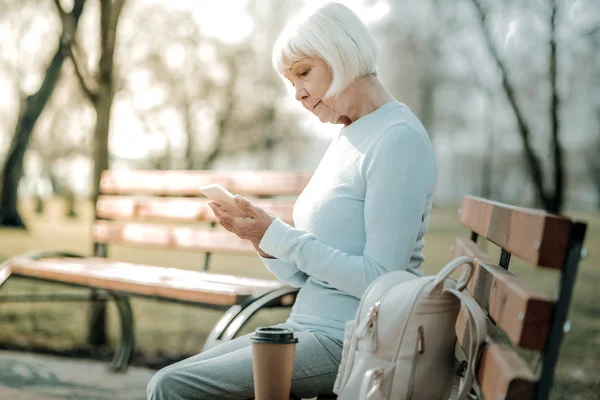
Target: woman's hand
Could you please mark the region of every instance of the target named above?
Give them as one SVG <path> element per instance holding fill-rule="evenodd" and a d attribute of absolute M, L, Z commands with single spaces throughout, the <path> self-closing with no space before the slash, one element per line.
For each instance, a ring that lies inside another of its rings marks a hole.
<path fill-rule="evenodd" d="M 209 205 L 217 218 L 218 223 L 229 231 L 236 234 L 239 237 L 251 241 L 258 253 L 262 256 L 268 258 L 274 258 L 263 252 L 258 246 L 268 228 L 276 217 L 268 213 L 260 208 L 253 205 L 243 197 L 236 195 L 234 199 L 239 208 L 248 214 L 246 217 L 238 217 L 234 216 L 222 208 L 216 202 L 210 202 Z"/>

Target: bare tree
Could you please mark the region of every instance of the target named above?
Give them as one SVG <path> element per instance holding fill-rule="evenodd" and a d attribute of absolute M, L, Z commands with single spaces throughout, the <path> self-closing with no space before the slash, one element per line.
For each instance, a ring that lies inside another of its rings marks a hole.
<path fill-rule="evenodd" d="M 178 115 L 185 135 L 185 148 L 183 156 L 183 169 L 197 169 L 204 166 L 197 148 L 199 138 L 202 134 L 198 126 L 197 113 L 202 108 L 218 108 L 218 102 L 210 102 L 214 99 L 213 92 L 219 89 L 207 70 L 208 64 L 199 57 L 199 47 L 215 49 L 220 44 L 203 36 L 189 12 L 166 11 L 161 7 L 149 7 L 138 18 L 152 22 L 152 30 L 139 29 L 134 37 L 127 38 L 132 42 L 125 45 L 131 49 L 146 46 L 144 56 L 132 63 L 134 73 L 144 70 L 150 73 L 153 86 L 161 86 L 169 95 L 164 98 L 161 104 L 150 106 L 138 106 L 136 100 L 140 91 L 139 87 L 127 87 L 135 111 L 146 132 L 150 134 L 159 132 L 164 135 L 166 145 L 163 153 L 155 161 L 155 167 L 170 167 L 173 159 L 171 142 L 174 135 L 173 130 L 163 126 L 159 116 L 166 109 L 174 110 Z M 167 50 L 169 47 L 181 50 L 183 58 L 178 66 L 173 67 L 170 62 Z M 236 74 L 228 74 L 229 82 L 236 79 Z M 185 28 L 180 30 L 172 29 L 173 24 Z M 154 34 L 158 30 L 162 30 L 160 35 Z"/>
<path fill-rule="evenodd" d="M 431 138 L 434 140 L 436 116 L 436 106 L 435 97 L 440 85 L 444 78 L 441 57 L 442 44 L 447 34 L 448 27 L 444 26 L 445 20 L 443 16 L 446 5 L 438 0 L 428 0 L 415 2 L 401 0 L 388 2 L 390 9 L 386 16 L 371 27 L 375 36 L 384 46 L 384 50 L 381 55 L 381 77 L 386 83 L 393 94 L 411 107 L 419 117 Z M 378 2 L 372 0 L 367 0 L 365 5 L 372 6 Z M 412 79 L 405 79 L 408 75 Z"/>
<path fill-rule="evenodd" d="M 590 146 L 588 146 L 588 152 L 586 155 L 586 159 L 589 173 L 591 177 L 592 184 L 596 192 L 597 209 L 600 210 L 600 157 L 597 156 L 600 154 L 600 103 L 597 102 L 595 108 L 592 112 L 594 119 L 592 134 L 594 138 Z M 600 20 L 596 18 L 596 23 L 591 27 L 583 32 L 582 37 L 586 38 L 590 44 L 589 51 L 583 61 L 587 65 L 594 71 L 591 76 L 597 84 L 600 83 L 600 76 L 598 68 L 600 64 Z M 591 98 L 597 98 L 598 89 L 589 88 L 591 93 Z"/>
<path fill-rule="evenodd" d="M 62 34 L 53 56 L 45 71 L 44 78 L 38 91 L 22 99 L 20 103 L 19 115 L 14 134 L 2 173 L 2 182 L 0 194 L 0 225 L 4 226 L 25 227 L 17 209 L 18 195 L 18 185 L 23 173 L 23 164 L 24 156 L 28 146 L 34 126 L 52 94 L 59 78 L 61 69 L 65 58 L 64 50 L 66 45 L 74 33 L 84 7 L 85 0 L 75 0 L 72 10 L 68 13 L 64 13 Z"/>
<path fill-rule="evenodd" d="M 588 160 L 589 171 L 592 179 L 592 183 L 596 189 L 597 199 L 597 207 L 600 211 L 600 159 L 598 156 L 600 153 L 600 109 L 596 111 L 597 121 L 598 121 L 597 128 L 598 134 L 597 134 L 595 146 L 592 146 L 590 152 L 587 156 Z"/>
<path fill-rule="evenodd" d="M 557 50 L 556 35 L 558 12 L 557 0 L 551 0 L 549 56 L 549 65 L 551 92 L 550 106 L 551 132 L 551 142 L 553 158 L 553 191 L 547 192 L 544 186 L 544 175 L 539 156 L 535 151 L 531 143 L 531 128 L 526 120 L 524 112 L 517 99 L 516 89 L 510 79 L 508 68 L 500 56 L 493 42 L 493 38 L 490 26 L 486 21 L 486 13 L 479 0 L 471 0 L 477 13 L 484 35 L 486 44 L 501 73 L 502 86 L 516 119 L 518 130 L 524 146 L 526 158 L 539 201 L 548 212 L 560 213 L 564 203 L 564 182 L 563 149 L 560 142 L 560 127 L 559 123 L 560 101 L 557 86 L 558 73 L 557 68 Z"/>
<path fill-rule="evenodd" d="M 96 121 L 93 138 L 94 143 L 93 150 L 94 169 L 92 181 L 94 203 L 98 196 L 101 173 L 109 168 L 109 160 L 108 143 L 111 112 L 115 91 L 114 55 L 119 19 L 126 0 L 99 0 L 100 12 L 100 55 L 97 65 L 97 71 L 93 73 L 87 69 L 87 57 L 73 34 L 67 44 L 68 52 L 81 88 L 95 109 Z M 92 345 L 103 345 L 107 343 L 106 326 L 106 306 L 104 302 L 94 302 L 90 309 L 88 337 L 88 343 Z M 54 0 L 58 11 L 63 21 L 68 21 L 67 15 L 60 4 L 60 0 Z"/>
<path fill-rule="evenodd" d="M 183 153 L 178 157 L 163 154 L 157 161 L 157 165 L 163 165 L 165 161 L 183 161 L 181 165 L 187 169 L 211 169 L 218 161 L 243 153 L 264 154 L 264 166 L 270 166 L 269 155 L 276 146 L 300 140 L 299 131 L 292 120 L 278 109 L 278 103 L 284 94 L 284 86 L 271 68 L 270 61 L 265 49 L 271 49 L 270 39 L 276 40 L 266 31 L 273 27 L 266 24 L 255 24 L 266 28 L 258 30 L 253 37 L 236 44 L 225 43 L 204 36 L 189 13 L 169 11 L 159 8 L 144 9 L 144 21 L 152 21 L 152 30 L 138 29 L 129 46 L 137 48 L 136 54 L 145 53 L 130 66 L 136 71 L 144 70 L 149 73 L 152 86 L 169 94 L 161 100 L 161 104 L 149 106 L 136 105 L 136 96 L 144 91 L 137 86 L 128 88 L 137 113 L 145 128 L 154 131 L 165 131 L 166 143 L 170 143 L 170 138 L 181 136 L 185 144 Z M 161 129 L 160 114 L 163 110 L 175 111 L 183 136 L 172 129 Z M 276 8 L 282 5 L 262 3 L 261 12 L 270 14 Z M 179 49 L 179 62 L 169 59 L 168 47 Z M 249 13 L 257 22 L 260 17 L 253 7 L 249 7 Z M 200 55 L 201 51 L 209 51 L 212 55 L 209 62 Z M 175 24 L 181 29 L 171 29 Z M 167 145 L 166 152 L 173 150 Z"/>
<path fill-rule="evenodd" d="M 125 0 L 99 0 L 100 10 L 100 55 L 97 65 L 97 71 L 93 73 L 87 69 L 87 57 L 73 35 L 67 45 L 77 78 L 83 91 L 95 109 L 96 115 L 96 122 L 94 134 L 94 144 L 93 148 L 94 170 L 92 182 L 94 196 L 94 200 L 97 198 L 101 173 L 109 168 L 108 140 L 112 105 L 115 94 L 114 56 L 118 23 Z M 61 5 L 59 0 L 54 0 L 63 21 L 67 16 Z"/>
<path fill-rule="evenodd" d="M 81 100 L 82 95 L 78 87 L 73 88 L 74 85 L 62 85 L 57 90 L 53 99 L 47 107 L 46 115 L 49 122 L 43 131 L 40 131 L 33 137 L 28 149 L 38 154 L 42 162 L 41 175 L 50 183 L 52 194 L 61 198 L 65 203 L 65 217 L 76 217 L 76 197 L 72 185 L 56 168 L 59 161 L 69 161 L 81 156 L 91 159 L 92 155 L 92 147 L 90 141 L 89 129 L 79 116 L 82 106 Z M 36 206 L 43 210 L 45 198 L 39 193 L 35 193 Z M 59 103 L 58 98 L 63 98 Z"/>

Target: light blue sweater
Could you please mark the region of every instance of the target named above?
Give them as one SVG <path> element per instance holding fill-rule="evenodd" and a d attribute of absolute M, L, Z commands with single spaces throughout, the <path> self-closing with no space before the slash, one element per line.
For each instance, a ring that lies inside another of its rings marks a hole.
<path fill-rule="evenodd" d="M 341 342 L 344 336 L 345 323 L 354 318 L 361 297 L 370 283 L 382 274 L 397 270 L 407 270 L 422 277 L 421 263 L 424 259 L 422 252 L 436 183 L 436 161 L 428 135 L 416 116 L 404 104 L 394 101 L 344 127 L 331 143 L 309 183 L 297 200 L 293 214 L 295 228 L 277 219 L 269 227 L 259 245 L 264 252 L 273 255 L 276 259 L 263 258 L 267 268 L 283 282 L 301 288 L 287 323 L 300 330 L 315 330 Z"/>

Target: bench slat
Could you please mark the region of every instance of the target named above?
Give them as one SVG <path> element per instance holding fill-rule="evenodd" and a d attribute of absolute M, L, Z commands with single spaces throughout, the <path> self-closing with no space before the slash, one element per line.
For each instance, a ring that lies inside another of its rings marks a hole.
<path fill-rule="evenodd" d="M 481 384 L 482 392 L 486 399 L 525 400 L 534 399 L 534 394 L 536 383 L 536 379 L 524 361 L 508 346 L 492 343 L 487 345 L 483 350 L 478 371 L 478 380 Z"/>
<path fill-rule="evenodd" d="M 207 252 L 256 255 L 256 251 L 249 241 L 241 239 L 232 233 L 222 230 L 210 229 L 197 229 L 188 227 L 168 226 L 134 223 L 125 223 L 99 220 L 94 224 L 92 236 L 95 242 L 110 244 L 152 246 L 171 249 L 193 250 Z"/>
<path fill-rule="evenodd" d="M 472 196 L 465 196 L 461 205 L 459 221 L 473 231 L 515 255 L 536 266 L 554 269 L 562 269 L 566 255 L 571 230 L 572 222 L 568 219 L 539 210 L 511 206 Z"/>
<path fill-rule="evenodd" d="M 251 295 L 284 286 L 280 283 L 275 281 L 183 270 L 179 269 L 127 263 L 97 258 L 82 259 L 62 258 L 49 258 L 37 261 L 27 260 L 16 260 L 10 265 L 11 274 L 38 278 L 136 294 L 220 305 L 234 305 Z"/>
<path fill-rule="evenodd" d="M 201 280 L 205 282 L 212 282 L 254 288 L 265 288 L 269 289 L 281 287 L 282 285 L 279 281 L 224 274 L 214 273 L 202 271 L 188 270 L 179 268 L 132 263 L 109 259 L 101 257 L 91 257 L 87 258 L 46 258 L 42 260 L 47 263 L 59 263 L 65 265 L 72 265 L 79 268 L 96 269 L 107 271 L 111 271 L 116 274 L 126 271 L 136 272 L 141 268 L 152 275 L 160 276 L 165 275 L 170 280 L 180 279 L 183 280 Z"/>
<path fill-rule="evenodd" d="M 215 222 L 216 218 L 208 205 L 209 200 L 202 198 L 159 198 L 103 195 L 98 198 L 96 209 L 96 216 L 105 219 L 139 218 L 160 219 L 170 221 L 200 221 Z M 293 224 L 293 202 L 286 200 L 272 200 L 250 199 L 253 204 L 278 217 L 289 224 Z"/>
<path fill-rule="evenodd" d="M 307 184 L 311 177 L 310 173 L 284 171 L 119 171 L 108 170 L 102 173 L 100 185 L 100 192 L 104 194 L 146 194 L 176 196 L 198 196 L 200 187 L 210 184 L 216 183 L 220 184 L 234 194 L 239 194 L 263 196 L 274 196 L 299 195 Z"/>
<path fill-rule="evenodd" d="M 483 394 L 486 399 L 524 400 L 534 399 L 534 392 L 537 380 L 529 367 L 510 345 L 503 340 L 501 334 L 488 318 L 488 337 L 486 342 L 483 346 L 477 370 L 477 378 Z M 462 307 L 457 319 L 456 330 L 458 341 L 468 358 L 468 351 L 469 335 L 467 327 L 467 314 Z"/>
<path fill-rule="evenodd" d="M 490 317 L 506 334 L 514 344 L 527 349 L 536 350 L 543 350 L 550 329 L 554 303 L 549 297 L 535 291 L 518 280 L 516 276 L 493 263 L 486 254 L 479 249 L 476 244 L 467 238 L 457 237 L 454 248 L 454 257 L 463 255 L 471 257 L 478 261 L 478 265 L 468 286 L 467 290 Z"/>

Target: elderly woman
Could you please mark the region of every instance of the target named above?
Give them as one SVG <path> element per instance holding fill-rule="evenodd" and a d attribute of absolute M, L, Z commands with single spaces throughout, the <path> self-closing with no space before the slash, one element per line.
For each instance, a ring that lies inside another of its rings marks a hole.
<path fill-rule="evenodd" d="M 294 228 L 236 195 L 236 203 L 247 212 L 247 217 L 234 217 L 212 202 L 211 206 L 221 225 L 242 238 L 251 241 L 268 269 L 283 282 L 301 288 L 289 318 L 281 325 L 294 331 L 298 339 L 291 394 L 305 399 L 331 393 L 340 361 L 346 321 L 354 318 L 361 297 L 371 282 L 389 271 L 406 270 L 421 277 L 422 249 L 436 183 L 436 162 L 428 135 L 420 122 L 407 106 L 394 99 L 385 89 L 377 77 L 375 45 L 365 26 L 351 10 L 340 4 L 332 3 L 300 18 L 282 32 L 273 50 L 273 63 L 276 70 L 294 86 L 296 99 L 323 122 L 344 125 L 332 141 L 309 183 L 294 206 Z M 253 397 L 251 341 L 247 335 L 222 344 L 210 350 L 160 370 L 148 385 L 148 399 L 245 399 Z"/>

